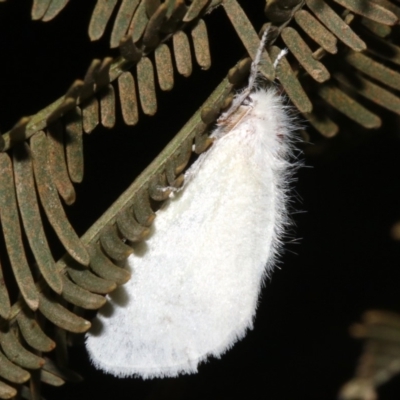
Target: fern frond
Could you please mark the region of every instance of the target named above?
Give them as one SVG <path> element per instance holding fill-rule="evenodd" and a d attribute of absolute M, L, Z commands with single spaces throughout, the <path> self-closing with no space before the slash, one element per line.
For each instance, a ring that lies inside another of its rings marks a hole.
<path fill-rule="evenodd" d="M 129 273 L 117 265 L 133 251 L 127 243 L 142 240 L 147 236 L 157 208 L 168 196 L 168 187 L 178 187 L 184 182 L 182 173 L 190 158 L 193 146 L 196 153 L 204 152 L 211 142 L 207 135 L 208 129 L 232 99 L 233 89 L 242 83 L 259 46 L 259 35 L 237 0 L 195 0 L 190 3 L 180 0 L 133 0 L 113 1 L 97 0 L 89 26 L 90 39 L 96 40 L 104 35 L 108 22 L 113 24 L 110 37 L 110 48 L 119 47 L 121 56 L 92 62 L 82 80 L 75 81 L 64 96 L 31 117 L 24 117 L 8 132 L 1 136 L 0 216 L 10 263 L 22 298 L 12 305 L 0 272 L 0 345 L 0 376 L 8 382 L 0 382 L 0 399 L 16 396 L 15 388 L 31 379 L 31 389 L 21 388 L 21 396 L 37 396 L 41 380 L 55 386 L 77 378 L 66 366 L 62 353 L 66 346 L 65 331 L 81 333 L 90 328 L 81 309 L 96 310 L 104 304 L 104 296 L 129 279 Z M 330 118 L 332 113 L 339 111 L 363 127 L 370 129 L 380 126 L 381 121 L 375 110 L 371 111 L 360 96 L 395 113 L 400 114 L 400 101 L 396 93 L 399 80 L 400 48 L 390 43 L 392 27 L 399 20 L 400 8 L 386 0 L 363 1 L 343 0 L 328 1 L 312 0 L 289 2 L 268 0 L 265 11 L 271 33 L 268 51 L 263 54 L 262 73 L 271 80 L 277 77 L 291 101 L 317 131 L 326 138 L 334 137 L 341 127 Z M 204 104 L 164 150 L 87 232 L 80 239 L 67 219 L 60 196 L 68 206 L 75 201 L 74 184 L 83 180 L 83 134 L 93 133 L 98 125 L 111 129 L 116 123 L 116 108 L 120 106 L 124 123 L 132 126 L 139 122 L 140 110 L 151 117 L 157 110 L 157 84 L 163 92 L 174 88 L 174 69 L 186 78 L 192 74 L 194 58 L 202 69 L 209 69 L 211 60 L 206 16 L 220 4 L 250 57 L 238 62 Z M 32 19 L 51 20 L 67 4 L 66 0 L 35 0 L 32 9 Z M 67 253 L 59 262 L 54 262 L 42 222 L 41 207 Z M 46 329 L 52 326 L 59 351 L 56 365 L 40 353 L 53 350 L 55 343 Z M 284 45 L 290 49 L 290 56 L 282 59 L 275 72 L 273 63 Z M 34 279 L 36 267 L 30 268 L 26 250 L 32 251 L 41 279 Z M 389 67 L 383 64 L 389 59 Z"/>
<path fill-rule="evenodd" d="M 362 322 L 354 324 L 350 329 L 351 335 L 355 338 L 364 339 L 364 350 L 359 362 L 354 378 L 343 386 L 340 392 L 341 399 L 348 400 L 353 400 L 357 399 L 366 400 L 377 398 L 376 389 L 385 383 L 400 372 L 400 354 L 399 350 L 400 332 L 400 315 L 391 312 L 375 310 L 369 310 L 363 315 Z"/>

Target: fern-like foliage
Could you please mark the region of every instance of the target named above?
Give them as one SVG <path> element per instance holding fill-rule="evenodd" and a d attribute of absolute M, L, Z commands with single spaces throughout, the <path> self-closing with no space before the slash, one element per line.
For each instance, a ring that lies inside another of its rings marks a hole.
<path fill-rule="evenodd" d="M 105 295 L 129 279 L 129 273 L 119 266 L 133 251 L 129 243 L 145 239 L 155 215 L 154 203 L 160 204 L 170 193 L 167 187 L 179 187 L 193 148 L 197 154 L 205 151 L 210 144 L 207 132 L 221 111 L 229 105 L 233 90 L 243 82 L 259 44 L 259 35 L 237 0 L 97 0 L 88 28 L 91 41 L 101 38 L 111 23 L 110 49 L 119 48 L 120 56 L 93 60 L 82 80 L 76 80 L 62 97 L 32 116 L 21 118 L 10 131 L 2 135 L 0 142 L 0 219 L 12 271 L 21 297 L 12 305 L 0 270 L 0 345 L 0 399 L 10 399 L 19 394 L 26 398 L 39 398 L 40 381 L 57 386 L 68 380 L 79 380 L 80 376 L 69 370 L 62 355 L 66 348 L 66 332 L 83 333 L 89 329 L 91 323 L 82 317 L 82 309 L 96 310 L 105 303 Z M 265 8 L 265 25 L 271 32 L 267 50 L 264 55 L 261 71 L 270 81 L 276 77 L 293 104 L 307 119 L 316 132 L 326 138 L 336 136 L 341 127 L 331 116 L 338 112 L 366 129 L 380 127 L 381 120 L 376 109 L 367 108 L 362 98 L 400 115 L 400 101 L 395 91 L 400 89 L 400 48 L 391 43 L 392 27 L 398 23 L 400 8 L 390 0 L 267 0 Z M 112 129 L 116 121 L 116 107 L 120 107 L 125 125 L 137 125 L 141 109 L 144 115 L 153 116 L 157 111 L 157 90 L 168 91 L 174 88 L 174 70 L 186 77 L 191 76 L 194 59 L 203 70 L 211 67 L 210 45 L 207 30 L 207 15 L 221 6 L 249 55 L 235 64 L 205 103 L 157 158 L 80 239 L 66 217 L 63 202 L 68 206 L 76 200 L 74 184 L 83 180 L 83 135 L 90 133 L 99 125 Z M 52 20 L 67 4 L 69 0 L 34 0 L 31 18 L 44 21 Z M 43 225 L 41 208 L 67 252 L 57 263 L 52 256 Z M 283 47 L 289 48 L 289 56 L 283 58 L 275 71 L 273 63 Z M 59 350 L 56 362 L 45 355 L 56 346 Z M 37 264 L 30 267 L 26 256 L 28 246 Z M 52 325 L 54 336 L 50 338 L 42 328 Z"/>

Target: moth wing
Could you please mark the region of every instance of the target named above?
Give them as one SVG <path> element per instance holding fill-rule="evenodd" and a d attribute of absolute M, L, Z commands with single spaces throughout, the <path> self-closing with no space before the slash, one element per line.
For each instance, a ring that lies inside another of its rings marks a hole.
<path fill-rule="evenodd" d="M 216 142 L 204 160 L 197 161 L 201 167 L 192 165 L 196 172 L 188 185 L 157 214 L 150 238 L 138 246 L 127 261 L 132 273 L 132 279 L 110 297 L 109 310 L 98 314 L 99 332 L 88 333 L 87 348 L 93 362 L 97 367 L 117 376 L 139 375 L 144 378 L 161 377 L 196 372 L 198 363 L 212 355 L 218 357 L 228 349 L 251 328 L 259 293 L 267 262 L 276 247 L 276 223 L 277 195 L 276 178 L 270 165 L 260 169 L 260 160 L 265 161 L 261 141 L 265 131 L 248 132 L 243 125 Z"/>

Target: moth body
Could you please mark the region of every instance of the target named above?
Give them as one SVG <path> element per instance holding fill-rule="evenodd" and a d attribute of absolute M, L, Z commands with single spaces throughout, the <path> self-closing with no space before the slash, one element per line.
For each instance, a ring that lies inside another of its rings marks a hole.
<path fill-rule="evenodd" d="M 287 185 L 292 173 L 289 138 L 292 134 L 293 127 L 282 99 L 274 89 L 261 89 L 249 94 L 247 98 L 234 112 L 221 117 L 219 126 L 211 136 L 216 139 L 210 149 L 199 157 L 187 172 L 184 188 L 173 196 L 157 214 L 150 237 L 136 247 L 134 254 L 129 257 L 127 265 L 132 274 L 132 279 L 112 294 L 104 311 L 100 311 L 93 329 L 87 336 L 86 345 L 91 359 L 95 366 L 118 377 L 139 376 L 143 378 L 170 377 L 197 371 L 198 364 L 210 356 L 219 357 L 251 329 L 262 284 L 272 270 L 281 247 L 282 234 L 288 222 L 287 209 Z"/>

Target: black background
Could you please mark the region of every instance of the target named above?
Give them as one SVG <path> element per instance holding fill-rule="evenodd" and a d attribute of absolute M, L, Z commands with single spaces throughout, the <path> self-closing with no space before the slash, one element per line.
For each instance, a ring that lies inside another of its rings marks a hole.
<path fill-rule="evenodd" d="M 383 128 L 372 133 L 350 130 L 341 137 L 357 136 L 357 145 L 342 145 L 339 152 L 322 154 L 318 157 L 305 156 L 306 168 L 300 169 L 294 193 L 296 214 L 295 242 L 287 243 L 281 264 L 263 290 L 254 329 L 219 360 L 213 359 L 201 366 L 197 375 L 165 380 L 116 379 L 95 370 L 90 364 L 83 346 L 74 346 L 70 352 L 70 366 L 85 377 L 82 384 L 68 384 L 60 388 L 43 387 L 43 396 L 48 399 L 229 399 L 233 397 L 260 399 L 334 399 L 341 385 L 352 377 L 361 348 L 361 343 L 349 337 L 348 328 L 366 309 L 375 308 L 399 311 L 400 245 L 390 238 L 390 229 L 400 218 L 400 148 L 398 128 L 395 118 L 385 116 Z M 211 39 L 212 68 L 204 72 L 196 65 L 191 78 L 176 77 L 176 87 L 169 93 L 158 93 L 159 111 L 154 118 L 141 115 L 138 126 L 128 127 L 122 125 L 120 111 L 117 117 L 119 123 L 111 132 L 101 127 L 84 137 L 85 159 L 85 175 L 83 183 L 76 186 L 77 202 L 66 210 L 73 226 L 82 235 L 161 150 L 197 109 L 234 64 L 245 52 L 222 8 L 205 18 Z M 94 1 L 72 1 L 56 19 L 48 23 L 32 22 L 29 17 L 31 2 L 10 0 L 0 6 L 1 79 L 0 100 L 0 129 L 4 134 L 21 116 L 35 113 L 62 95 L 75 78 L 82 78 L 92 59 L 118 54 L 107 47 L 108 29 L 105 39 L 95 43 L 88 41 L 87 28 Z M 241 2 L 257 30 L 264 21 L 262 0 Z M 396 378 L 380 390 L 381 399 L 397 399 L 400 392 L 400 380 Z M 63 254 L 62 245 L 55 241 L 51 244 L 56 257 Z"/>

